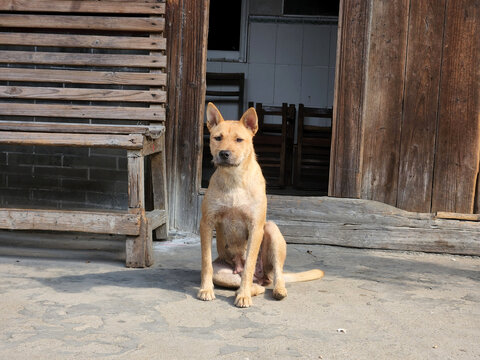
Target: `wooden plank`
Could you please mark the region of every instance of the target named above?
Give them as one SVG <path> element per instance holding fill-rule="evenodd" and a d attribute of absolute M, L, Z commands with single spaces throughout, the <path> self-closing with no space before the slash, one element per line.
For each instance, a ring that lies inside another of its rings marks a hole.
<path fill-rule="evenodd" d="M 167 50 L 169 62 L 167 68 L 169 79 L 176 79 L 170 82 L 167 96 L 169 100 L 169 127 L 166 133 L 168 157 L 167 163 L 172 165 L 167 171 L 170 183 L 168 192 L 172 199 L 169 203 L 170 225 L 175 228 L 187 231 L 198 231 L 198 225 L 196 213 L 198 206 L 198 192 L 201 182 L 201 163 L 203 122 L 199 121 L 204 115 L 205 83 L 209 1 L 205 0 L 193 1 L 169 2 L 166 16 L 168 20 L 167 43 Z"/>
<path fill-rule="evenodd" d="M 67 83 L 90 84 L 104 84 L 127 85 L 147 85 L 162 86 L 166 85 L 166 73 L 154 73 L 148 72 L 142 73 L 138 72 L 104 71 L 88 71 L 66 70 L 38 69 L 14 68 L 0 68 L 0 80 L 6 81 L 39 82 L 54 82 Z"/>
<path fill-rule="evenodd" d="M 164 91 L 159 90 L 155 91 L 143 90 L 127 90 L 97 89 L 48 87 L 7 86 L 0 86 L 0 98 L 15 99 L 40 99 L 63 100 L 98 101 L 106 102 L 110 101 L 121 102 L 134 102 L 163 103 L 166 101 L 166 95 Z"/>
<path fill-rule="evenodd" d="M 166 166 L 165 141 L 163 141 L 163 151 L 156 153 L 151 156 L 151 169 L 153 201 L 154 209 L 168 209 L 168 200 L 167 183 Z M 165 223 L 158 227 L 154 227 L 157 239 L 166 239 L 168 235 L 168 218 L 167 216 Z"/>
<path fill-rule="evenodd" d="M 398 191 L 397 206 L 405 210 L 419 212 L 430 212 L 433 177 L 437 115 L 443 38 L 443 31 L 445 16 L 445 0 L 426 0 L 424 1 L 412 1 L 410 11 L 404 102 L 404 109 L 401 134 L 401 146 L 399 162 Z"/>
<path fill-rule="evenodd" d="M 163 125 L 148 125 L 143 126 L 139 125 L 107 125 L 75 123 L 38 122 L 5 121 L 0 121 L 0 130 L 6 131 L 47 132 L 63 133 L 102 134 L 143 134 L 148 137 L 154 139 L 158 138 L 164 134 L 165 128 Z"/>
<path fill-rule="evenodd" d="M 165 50 L 166 46 L 166 40 L 162 36 L 154 40 L 149 37 L 117 36 L 105 36 L 65 34 L 22 33 L 2 32 L 0 35 L 0 44 L 5 45 L 18 45 L 41 46 L 57 47 L 82 48 L 111 49 L 148 50 L 152 49 Z"/>
<path fill-rule="evenodd" d="M 130 209 L 141 208 L 145 208 L 144 176 L 144 158 L 140 151 L 128 151 L 127 157 L 128 159 L 128 205 Z"/>
<path fill-rule="evenodd" d="M 334 95 L 334 112 L 332 120 L 332 138 L 329 185 L 329 196 L 350 197 L 356 198 L 360 197 L 363 135 L 362 130 L 362 118 L 364 90 L 364 82 L 366 47 L 366 34 L 368 22 L 368 0 L 341 0 L 337 46 L 336 83 Z"/>
<path fill-rule="evenodd" d="M 54 12 L 60 12 L 73 13 L 77 12 L 88 13 L 103 13 L 148 14 L 161 14 L 165 13 L 165 3 L 157 2 L 133 1 L 123 2 L 103 0 L 85 1 L 87 0 L 34 0 L 0 0 L 0 11 Z"/>
<path fill-rule="evenodd" d="M 102 134 L 90 134 L 86 136 L 83 134 L 53 133 L 47 132 L 43 133 L 21 132 L 0 131 L 0 144 L 21 145 L 61 146 L 99 147 L 117 148 L 128 149 L 141 149 L 143 146 L 143 135 L 139 134 L 120 135 Z"/>
<path fill-rule="evenodd" d="M 90 67 L 91 66 L 135 67 L 161 68 L 166 66 L 166 56 L 162 55 L 157 56 L 147 55 L 108 54 L 65 53 L 57 52 L 39 52 L 17 51 L 0 51 L 0 63 L 31 64 L 69 65 Z"/>
<path fill-rule="evenodd" d="M 5 229 L 20 230 L 68 231 L 113 234 L 134 235 L 139 235 L 140 227 L 139 215 L 136 213 L 123 213 L 80 211 L 50 210 L 28 209 L 0 209 L 0 228 Z"/>
<path fill-rule="evenodd" d="M 145 213 L 147 214 L 146 215 L 150 229 L 155 229 L 165 224 L 167 220 L 167 214 L 166 210 L 156 209 Z"/>
<path fill-rule="evenodd" d="M 120 120 L 145 121 L 165 121 L 165 109 L 156 109 L 136 107 L 91 106 L 63 105 L 29 104 L 25 104 L 5 103 L 0 108 L 0 115 L 13 116 L 57 117 L 66 118 L 87 118 Z"/>
<path fill-rule="evenodd" d="M 144 191 L 145 179 L 144 158 L 140 151 L 127 151 L 128 166 L 128 205 L 131 212 L 140 211 L 142 215 L 141 214 L 140 232 L 138 236 L 128 237 L 126 244 L 126 265 L 129 267 L 143 267 L 150 266 L 153 262 L 152 235 L 152 230 L 149 225 L 145 212 L 145 189 Z"/>
<path fill-rule="evenodd" d="M 343 199 L 323 197 L 299 197 L 277 196 L 270 195 L 268 199 L 268 218 L 276 222 L 288 243 L 315 244 L 320 244 L 360 248 L 382 249 L 470 255 L 480 255 L 480 229 L 478 222 L 435 219 L 434 214 L 409 212 L 375 201 L 356 199 Z"/>
<path fill-rule="evenodd" d="M 363 108 L 363 129 L 364 133 L 361 198 L 376 200 L 395 206 L 397 198 L 398 173 L 404 80 L 408 22 L 409 0 L 398 0 L 400 1 L 379 2 L 372 6 L 369 33 L 367 58 L 368 62 L 365 81 L 365 94 Z"/>
<path fill-rule="evenodd" d="M 447 2 L 442 69 L 440 88 L 440 97 L 438 113 L 438 133 L 437 137 L 432 202 L 432 211 L 443 211 L 461 213 L 472 213 L 474 209 L 474 202 L 479 168 L 480 136 L 480 121 L 479 117 L 480 99 L 480 73 L 479 69 L 480 59 L 480 6 L 478 1 L 460 0 Z"/>
<path fill-rule="evenodd" d="M 138 236 L 128 236 L 126 243 L 126 266 L 134 268 L 142 268 L 151 266 L 154 263 L 153 250 L 152 232 L 144 211 L 142 211 L 140 223 L 140 232 Z"/>
<path fill-rule="evenodd" d="M 56 15 L 41 15 L 19 14 L 0 14 L 0 27 L 11 28 L 22 28 L 59 29 L 65 30 L 66 29 L 92 30 L 111 31 L 154 32 L 160 32 L 164 31 L 165 21 L 163 17 L 121 17 L 99 16 L 78 16 Z"/>
<path fill-rule="evenodd" d="M 443 212 L 439 211 L 437 212 L 436 213 L 436 218 L 445 219 L 459 220 L 472 221 L 480 221 L 480 214 L 463 214 L 448 212 Z"/>

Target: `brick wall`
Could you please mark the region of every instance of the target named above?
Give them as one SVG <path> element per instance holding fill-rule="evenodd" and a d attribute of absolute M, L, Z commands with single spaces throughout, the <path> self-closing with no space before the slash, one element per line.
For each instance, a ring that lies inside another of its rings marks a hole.
<path fill-rule="evenodd" d="M 76 148 L 25 146 L 8 146 L 2 145 L 0 149 L 0 207 L 37 207 L 71 209 L 127 209 L 127 159 L 125 150 L 93 148 Z"/>

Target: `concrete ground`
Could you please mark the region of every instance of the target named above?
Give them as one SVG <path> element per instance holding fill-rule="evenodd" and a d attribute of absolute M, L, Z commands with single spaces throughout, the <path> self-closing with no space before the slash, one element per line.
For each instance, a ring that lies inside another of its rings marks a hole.
<path fill-rule="evenodd" d="M 324 359 L 480 359 L 480 258 L 429 254 L 362 250 L 323 246 L 289 245 L 286 270 L 323 269 L 327 275 L 321 281 L 288 284 L 289 297 L 281 301 L 273 300 L 270 290 L 254 299 L 253 307 L 241 310 L 233 305 L 234 291 L 217 289 L 215 302 L 203 302 L 196 299 L 200 275 L 200 248 L 197 236 L 179 234 L 171 241 L 155 244 L 156 265 L 148 269 L 127 269 L 119 259 L 123 242 L 98 242 L 73 236 L 67 244 L 50 234 L 30 234 L 2 232 L 0 238 L 0 359 Z M 49 246 L 43 249 L 38 247 L 38 241 Z"/>

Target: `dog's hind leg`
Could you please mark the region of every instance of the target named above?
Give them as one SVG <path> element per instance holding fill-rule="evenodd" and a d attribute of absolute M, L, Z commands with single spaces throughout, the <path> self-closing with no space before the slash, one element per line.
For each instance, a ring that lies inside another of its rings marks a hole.
<path fill-rule="evenodd" d="M 223 287 L 237 289 L 240 287 L 241 279 L 241 275 L 238 273 L 234 273 L 234 270 L 231 265 L 220 259 L 216 259 L 213 263 L 213 281 L 215 285 Z"/>
<path fill-rule="evenodd" d="M 220 259 L 216 259 L 213 263 L 213 281 L 215 285 L 227 288 L 239 289 L 241 282 L 241 274 L 235 273 L 233 268 L 231 265 Z M 251 296 L 255 296 L 261 294 L 265 292 L 265 287 L 255 283 L 252 285 Z"/>
<path fill-rule="evenodd" d="M 273 286 L 274 284 L 273 294 L 274 298 L 281 300 L 287 296 L 287 291 L 285 287 L 285 281 L 283 273 L 283 268 L 286 257 L 286 253 L 287 247 L 284 238 L 276 224 L 269 220 L 265 225 L 264 230 L 264 237 L 262 245 L 262 253 L 261 253 L 265 277 L 267 282 L 272 280 L 272 274 L 273 276 Z"/>

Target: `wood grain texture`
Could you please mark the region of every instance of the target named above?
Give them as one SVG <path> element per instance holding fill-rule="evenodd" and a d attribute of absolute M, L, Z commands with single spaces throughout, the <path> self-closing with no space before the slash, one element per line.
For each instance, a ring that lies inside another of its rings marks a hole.
<path fill-rule="evenodd" d="M 7 131 L 43 132 L 64 133 L 97 134 L 142 134 L 150 138 L 156 139 L 164 135 L 165 127 L 162 125 L 147 125 L 143 126 L 139 125 L 112 125 L 108 124 L 104 125 L 96 124 L 72 123 L 33 122 L 9 121 L 0 120 L 0 130 Z"/>
<path fill-rule="evenodd" d="M 424 1 L 411 1 L 409 24 L 407 57 L 406 61 L 405 88 L 402 125 L 401 132 L 401 146 L 399 163 L 397 207 L 417 212 L 430 212 L 436 137 L 441 63 L 443 38 L 443 30 L 445 18 L 445 0 L 426 0 Z"/>
<path fill-rule="evenodd" d="M 105 13 L 148 14 L 159 14 L 165 12 L 165 3 L 149 1 L 129 1 L 123 2 L 103 0 L 94 0 L 90 1 L 86 0 L 34 0 L 0 0 L 0 11 L 18 11 L 41 12 L 60 12 L 73 13 L 77 12 L 88 13 Z"/>
<path fill-rule="evenodd" d="M 4 229 L 21 230 L 71 231 L 98 233 L 111 234 L 136 235 L 140 233 L 140 221 L 138 213 L 121 213 L 90 211 L 45 210 L 33 209 L 0 209 L 0 228 Z"/>
<path fill-rule="evenodd" d="M 163 151 L 155 153 L 151 157 L 151 166 L 153 205 L 155 209 L 165 209 L 165 214 L 166 221 L 159 226 L 153 227 L 156 230 L 156 239 L 166 239 L 168 235 L 169 224 L 168 221 L 168 201 L 167 180 L 166 165 L 165 142 L 163 137 Z"/>
<path fill-rule="evenodd" d="M 362 111 L 364 91 L 364 81 L 368 2 L 367 0 L 342 0 L 338 32 L 336 82 L 334 100 L 334 110 L 332 122 L 332 140 L 329 185 L 329 196 L 360 198 L 361 182 L 361 159 L 363 138 L 362 127 Z"/>
<path fill-rule="evenodd" d="M 49 132 L 38 133 L 34 132 L 0 131 L 0 144 L 19 145 L 59 146 L 90 147 L 113 148 L 136 149 L 141 149 L 143 146 L 144 137 L 140 134 L 119 135 L 109 134 L 90 134 L 87 136 L 83 134 L 53 133 Z"/>
<path fill-rule="evenodd" d="M 89 118 L 118 120 L 120 119 L 136 121 L 165 121 L 165 109 L 154 109 L 138 107 L 134 107 L 94 106 L 58 105 L 34 104 L 25 104 L 5 103 L 0 109 L 0 115 L 15 116 L 59 117 L 62 118 Z"/>
<path fill-rule="evenodd" d="M 167 121 L 167 142 L 169 169 L 169 193 L 173 196 L 169 204 L 172 227 L 188 231 L 198 231 L 197 217 L 194 213 L 198 207 L 198 193 L 200 186 L 201 153 L 204 110 L 207 39 L 208 25 L 208 0 L 194 1 L 176 0 L 167 2 L 167 51 L 169 55 L 168 77 L 176 80 L 170 82 L 167 96 L 169 100 L 169 117 Z"/>
<path fill-rule="evenodd" d="M 407 212 L 379 202 L 360 199 L 342 199 L 323 197 L 304 197 L 268 196 L 268 218 L 276 222 L 285 237 L 287 243 L 319 244 L 361 248 L 381 249 L 471 255 L 480 255 L 480 228 L 477 222 L 439 219 L 435 218 L 434 214 L 426 213 Z"/>
<path fill-rule="evenodd" d="M 128 206 L 132 209 L 145 207 L 144 175 L 144 158 L 140 151 L 128 151 L 127 155 L 128 161 Z"/>
<path fill-rule="evenodd" d="M 44 69 L 10 68 L 0 68 L 0 80 L 7 81 L 34 82 L 51 82 L 85 84 L 130 85 L 135 85 L 166 86 L 166 73 L 136 72 L 108 71 L 97 71 L 65 70 Z"/>
<path fill-rule="evenodd" d="M 90 66 L 113 67 L 123 67 L 127 66 L 131 67 L 148 68 L 162 68 L 166 66 L 166 56 L 161 55 L 157 56 L 145 55 L 109 54 L 94 54 L 76 53 L 54 52 L 39 52 L 17 51 L 2 51 L 0 54 L 0 63 L 7 64 L 13 63 L 18 64 L 40 64 L 59 65 Z"/>
<path fill-rule="evenodd" d="M 442 212 L 438 211 L 437 213 L 436 211 L 436 218 L 445 219 L 459 220 L 472 221 L 480 221 L 480 214 L 465 214 L 446 212 Z"/>
<path fill-rule="evenodd" d="M 27 23 L 29 28 L 54 29 L 72 29 L 87 30 L 122 31 L 145 32 L 151 33 L 154 32 L 163 32 L 165 24 L 164 18 L 160 17 L 129 17 L 97 16 L 80 16 L 58 15 L 8 14 L 0 14 L 0 27 L 11 28 L 24 28 Z"/>
<path fill-rule="evenodd" d="M 13 99 L 39 99 L 62 100 L 97 101 L 133 102 L 154 103 L 164 103 L 166 99 L 166 95 L 164 91 L 158 90 L 154 91 L 142 90 L 130 90 L 92 89 L 78 88 L 48 87 L 40 86 L 36 87 L 28 86 L 0 86 L 0 98 Z"/>
<path fill-rule="evenodd" d="M 138 236 L 128 236 L 126 242 L 126 266 L 134 268 L 142 268 L 151 266 L 154 262 L 153 253 L 152 232 L 145 213 L 143 210 L 140 217 L 140 230 Z"/>
<path fill-rule="evenodd" d="M 396 204 L 397 193 L 402 107 L 408 23 L 409 0 L 397 1 L 375 1 L 371 9 L 367 57 L 368 62 L 365 81 L 365 92 L 363 108 L 363 128 L 364 132 L 362 178 L 362 186 L 361 197 L 365 199 L 377 200 L 392 205 Z"/>
<path fill-rule="evenodd" d="M 437 137 L 432 202 L 432 211 L 442 211 L 462 213 L 473 213 L 475 196 L 479 166 L 480 138 L 480 123 L 479 119 L 480 105 L 480 0 L 459 0 L 447 2 L 441 85 L 438 121 L 438 133 Z"/>
<path fill-rule="evenodd" d="M 149 37 L 131 36 L 106 36 L 63 34 L 50 34 L 26 33 L 2 32 L 0 35 L 0 44 L 5 45 L 18 45 L 37 46 L 58 47 L 81 48 L 112 49 L 147 50 L 154 49 L 165 50 L 166 46 L 166 40 L 162 36 L 154 40 Z"/>

